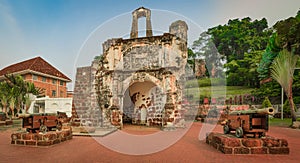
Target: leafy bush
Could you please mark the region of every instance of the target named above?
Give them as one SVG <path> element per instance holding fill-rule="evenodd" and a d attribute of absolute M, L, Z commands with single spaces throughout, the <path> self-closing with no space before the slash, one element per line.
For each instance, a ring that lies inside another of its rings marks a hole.
<path fill-rule="evenodd" d="M 286 114 L 290 115 L 291 114 L 290 109 L 289 101 L 287 100 L 286 100 L 283 106 L 283 112 Z"/>
<path fill-rule="evenodd" d="M 293 97 L 294 103 L 295 104 L 300 104 L 300 96 L 295 96 L 297 97 Z"/>
<path fill-rule="evenodd" d="M 272 107 L 272 105 L 268 97 L 265 97 L 265 98 L 262 104 L 262 108 Z"/>

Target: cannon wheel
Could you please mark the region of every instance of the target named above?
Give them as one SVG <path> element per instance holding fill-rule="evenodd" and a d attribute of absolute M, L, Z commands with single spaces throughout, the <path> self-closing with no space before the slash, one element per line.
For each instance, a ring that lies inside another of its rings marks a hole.
<path fill-rule="evenodd" d="M 58 121 L 56 126 L 57 130 L 61 131 L 62 129 L 62 123 L 59 121 Z"/>
<path fill-rule="evenodd" d="M 243 131 L 242 127 L 238 127 L 235 132 L 236 137 L 240 138 L 243 137 L 244 133 L 243 135 Z"/>
<path fill-rule="evenodd" d="M 47 131 L 47 126 L 43 125 L 40 125 L 39 131 L 43 133 L 46 133 Z"/>
<path fill-rule="evenodd" d="M 261 133 L 259 133 L 259 138 L 264 137 L 267 135 L 263 132 Z"/>
<path fill-rule="evenodd" d="M 230 133 L 230 129 L 228 125 L 224 125 L 223 128 L 224 135 L 225 134 L 229 134 Z"/>

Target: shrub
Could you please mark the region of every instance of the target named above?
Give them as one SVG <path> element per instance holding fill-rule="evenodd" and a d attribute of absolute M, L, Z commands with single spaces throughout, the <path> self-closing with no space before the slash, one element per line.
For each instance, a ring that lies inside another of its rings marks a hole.
<path fill-rule="evenodd" d="M 265 98 L 262 104 L 262 108 L 272 107 L 272 105 L 268 97 L 265 97 Z"/>
<path fill-rule="evenodd" d="M 300 104 L 300 96 L 295 96 L 294 98 L 293 96 L 294 104 Z"/>
<path fill-rule="evenodd" d="M 290 109 L 289 101 L 287 100 L 286 100 L 283 106 L 283 112 L 286 114 L 290 115 L 291 114 Z"/>

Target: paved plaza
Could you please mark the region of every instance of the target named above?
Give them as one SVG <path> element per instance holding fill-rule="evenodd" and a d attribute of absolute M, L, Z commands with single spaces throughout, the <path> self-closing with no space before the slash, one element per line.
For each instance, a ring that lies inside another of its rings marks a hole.
<path fill-rule="evenodd" d="M 96 140 L 91 137 L 74 136 L 72 140 L 68 141 L 49 147 L 34 147 L 16 146 L 10 144 L 10 136 L 13 131 L 12 130 L 0 131 L 0 162 L 236 162 L 240 163 L 245 162 L 252 162 L 259 161 L 264 163 L 269 162 L 275 163 L 276 162 L 299 162 L 300 158 L 300 142 L 299 140 L 300 130 L 278 127 L 270 127 L 268 135 L 280 138 L 284 138 L 288 140 L 290 149 L 290 155 L 226 155 L 218 151 L 205 143 L 205 141 L 199 141 L 198 137 L 202 124 L 196 121 L 191 127 L 185 135 L 176 143 L 163 151 L 147 155 L 134 156 L 130 155 L 121 154 L 117 152 L 110 150 L 99 144 Z M 118 134 L 118 132 L 126 132 L 130 134 L 145 135 L 159 132 L 159 130 L 154 128 L 144 129 L 137 126 L 125 126 L 124 130 L 115 132 L 107 136 L 111 136 L 114 134 Z M 222 132 L 222 126 L 217 126 L 214 131 Z"/>

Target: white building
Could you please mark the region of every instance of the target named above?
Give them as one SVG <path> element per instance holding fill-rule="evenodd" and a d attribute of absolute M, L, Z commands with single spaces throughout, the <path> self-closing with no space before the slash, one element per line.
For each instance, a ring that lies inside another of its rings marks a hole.
<path fill-rule="evenodd" d="M 49 98 L 47 95 L 46 97 L 38 98 L 34 99 L 28 111 L 30 113 L 57 113 L 57 111 L 64 112 L 66 113 L 68 117 L 71 117 L 72 107 L 72 98 Z"/>

